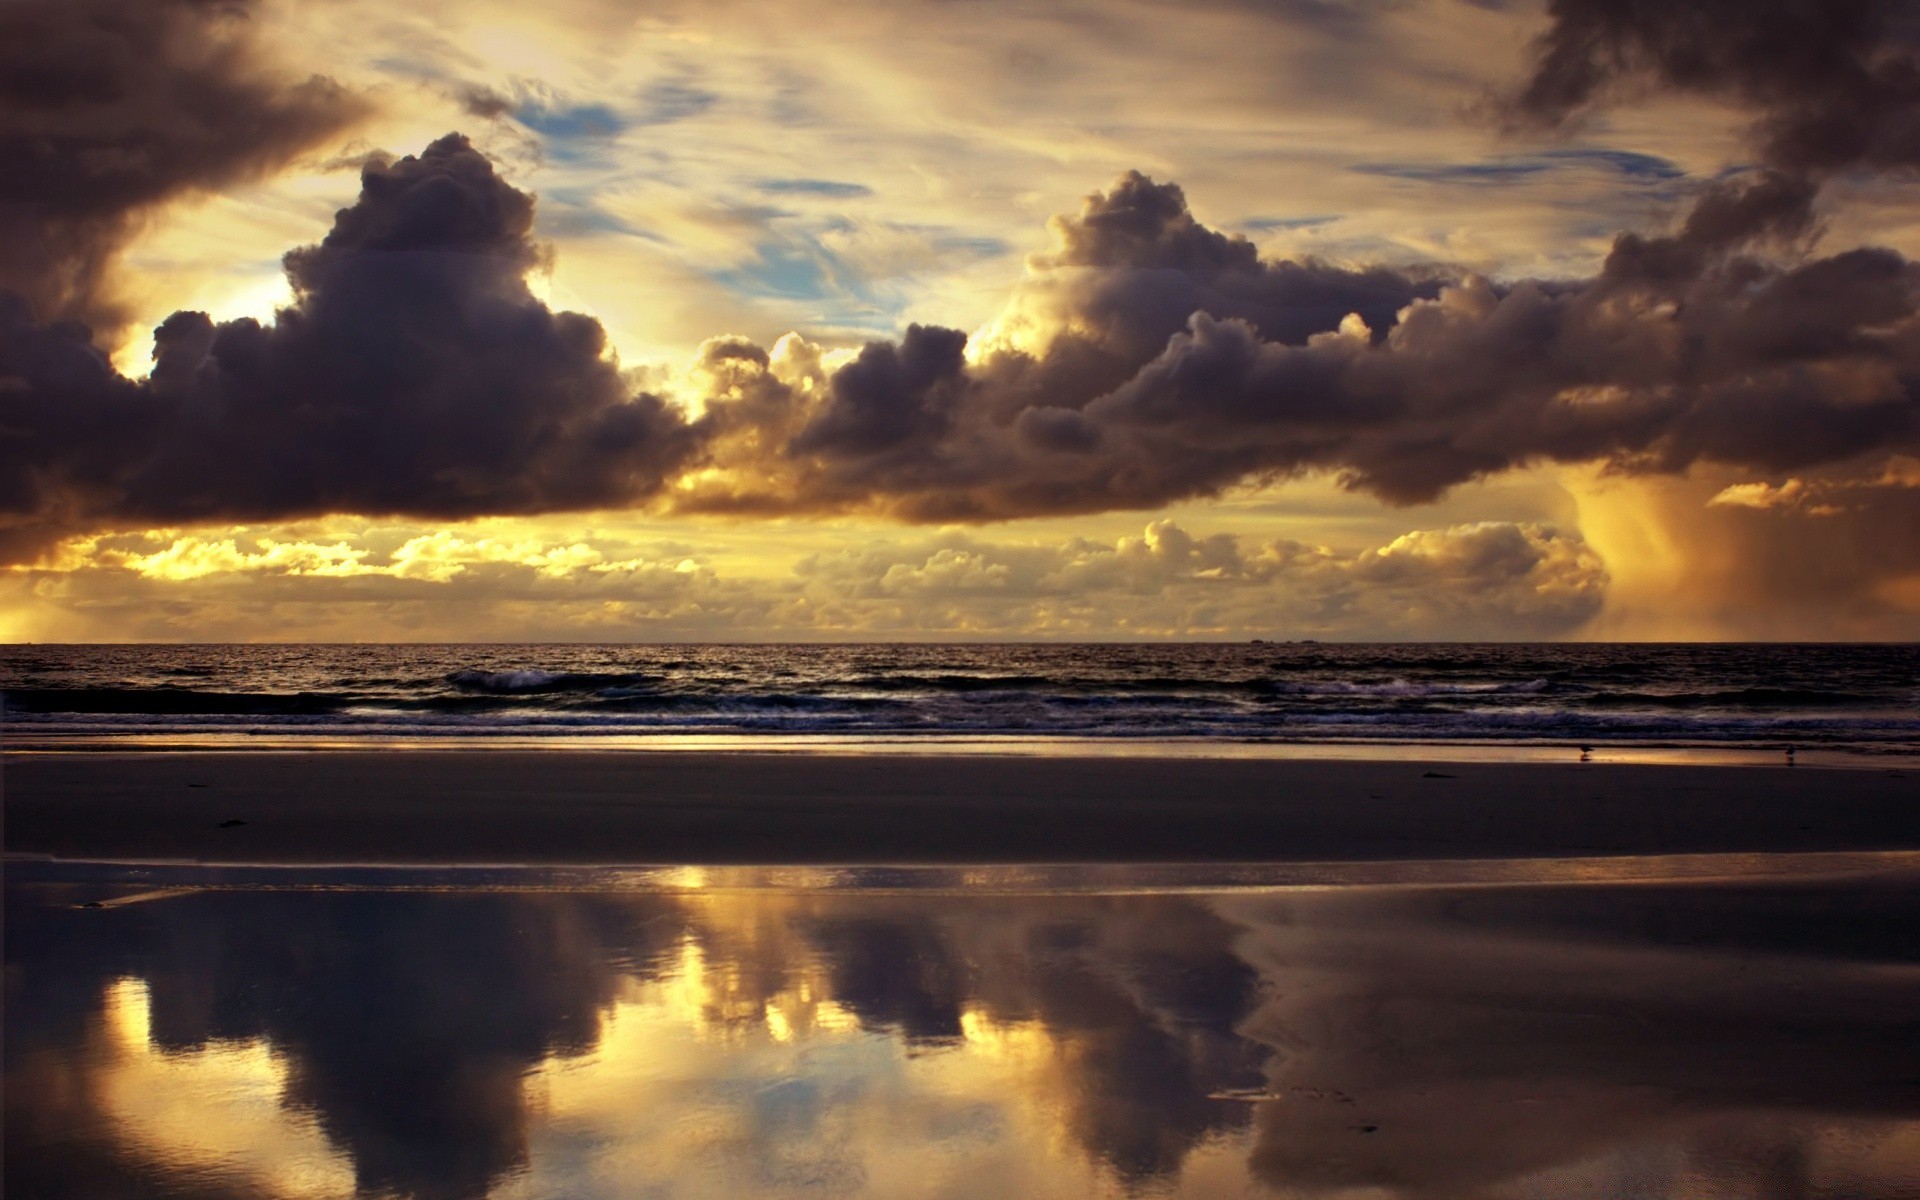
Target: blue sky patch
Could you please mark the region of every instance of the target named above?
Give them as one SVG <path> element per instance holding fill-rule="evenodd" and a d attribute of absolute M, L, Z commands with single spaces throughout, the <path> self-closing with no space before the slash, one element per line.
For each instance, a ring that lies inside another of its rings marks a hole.
<path fill-rule="evenodd" d="M 1542 152 L 1538 157 L 1557 161 L 1590 162 L 1610 166 L 1619 173 L 1634 178 L 1665 182 L 1686 178 L 1686 171 L 1670 160 L 1658 156 L 1628 151 L 1597 149 L 1568 149 Z"/>
<path fill-rule="evenodd" d="M 1331 223 L 1340 219 L 1338 214 L 1298 217 L 1256 217 L 1240 222 L 1240 227 L 1245 230 L 1258 233 L 1312 228 Z"/>
<path fill-rule="evenodd" d="M 625 126 L 620 117 L 611 107 L 599 104 L 563 107 L 529 104 L 516 109 L 513 115 L 521 124 L 550 141 L 605 140 L 616 136 Z"/>
<path fill-rule="evenodd" d="M 872 195 L 872 189 L 862 184 L 811 178 L 792 178 L 788 179 L 767 179 L 759 181 L 756 185 L 761 192 L 779 195 L 793 194 L 821 196 L 831 198 L 854 198 Z"/>
<path fill-rule="evenodd" d="M 1381 162 L 1357 164 L 1348 168 L 1355 173 L 1424 182 L 1473 186 L 1507 183 L 1559 170 L 1601 167 L 1633 181 L 1645 183 L 1669 183 L 1686 177 L 1686 172 L 1670 160 L 1657 156 L 1622 150 L 1576 148 L 1544 151 L 1537 154 L 1470 163 Z"/>
<path fill-rule="evenodd" d="M 792 299 L 821 299 L 838 293 L 821 258 L 824 253 L 817 245 L 802 249 L 783 241 L 769 240 L 757 244 L 755 261 L 717 273 L 713 278 L 729 288 L 745 294 Z"/>
<path fill-rule="evenodd" d="M 1540 174 L 1552 170 L 1552 164 L 1536 160 L 1515 160 L 1459 164 L 1435 163 L 1374 163 L 1356 164 L 1348 169 L 1355 173 L 1424 182 L 1478 185 L 1502 183 Z"/>

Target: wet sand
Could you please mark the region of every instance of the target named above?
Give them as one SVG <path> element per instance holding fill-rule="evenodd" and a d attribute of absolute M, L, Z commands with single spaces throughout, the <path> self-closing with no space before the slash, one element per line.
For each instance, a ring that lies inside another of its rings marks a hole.
<path fill-rule="evenodd" d="M 1920 889 L 1914 867 L 1830 878 L 1140 891 L 1161 873 L 1138 864 L 1107 868 L 1100 891 L 734 886 L 569 888 L 572 869 L 503 871 L 497 886 L 449 884 L 450 870 L 260 870 L 294 877 L 245 885 L 234 868 L 13 863 L 6 880 L 6 1194 L 49 1200 L 150 1197 L 784 1196 L 802 1192 L 899 1198 L 1365 1196 L 1386 1200 L 1676 1197 L 1912 1199 L 1920 1161 Z"/>
<path fill-rule="evenodd" d="M 1920 775 L 1903 769 L 1515 763 L 556 751 L 252 752 L 15 754 L 4 759 L 6 853 L 74 859 L 228 863 L 643 864 L 1329 861 L 1920 849 Z"/>

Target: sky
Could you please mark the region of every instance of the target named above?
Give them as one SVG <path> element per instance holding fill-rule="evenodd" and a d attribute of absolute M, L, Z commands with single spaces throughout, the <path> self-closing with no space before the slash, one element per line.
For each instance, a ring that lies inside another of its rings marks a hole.
<path fill-rule="evenodd" d="M 13 641 L 1175 639 L 1913 639 L 1920 636 L 1920 224 L 1920 8 L 1907 0 L 1311 0 L 700 3 L 294 0 L 15 0 L 0 10 L 0 638 Z"/>

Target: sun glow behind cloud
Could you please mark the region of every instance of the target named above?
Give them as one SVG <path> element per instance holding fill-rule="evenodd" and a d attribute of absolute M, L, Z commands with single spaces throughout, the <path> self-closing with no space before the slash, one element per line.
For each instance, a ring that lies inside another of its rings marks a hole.
<path fill-rule="evenodd" d="M 1061 522 L 1057 531 L 885 531 L 858 524 L 844 527 L 847 541 L 814 542 L 818 527 L 672 526 L 641 535 L 612 524 L 587 533 L 549 524 L 494 522 L 422 535 L 403 527 L 340 523 L 223 537 L 174 532 L 73 540 L 44 567 L 0 574 L 19 610 L 46 621 L 90 616 L 128 635 L 205 637 L 214 630 L 173 623 L 198 617 L 151 605 L 156 595 L 193 596 L 235 633 L 228 604 L 262 604 L 258 635 L 272 638 L 289 623 L 310 631 L 332 610 L 343 640 L 375 640 L 429 627 L 454 640 L 516 640 L 514 629 L 552 640 L 864 639 L 1322 636 L 1357 628 L 1410 637 L 1463 632 L 1491 637 L 1574 632 L 1596 610 L 1608 579 L 1600 560 L 1578 539 L 1546 524 L 1482 521 L 1403 534 L 1381 545 L 1341 549 L 1295 537 L 1192 531 L 1178 520 L 1164 517 L 1103 538 Z M 546 616 L 530 621 L 527 604 L 544 605 Z"/>
<path fill-rule="evenodd" d="M 1158 4 L 936 7 L 907 16 L 891 6 L 667 5 L 639 18 L 624 6 L 580 0 L 538 14 L 491 0 L 439 0 L 416 12 L 269 0 L 249 25 L 246 64 L 262 77 L 324 66 L 342 90 L 326 133 L 215 186 L 182 186 L 140 212 L 116 281 L 131 322 L 114 359 L 130 376 L 146 371 L 153 342 L 141 332 L 178 307 L 263 320 L 334 285 L 315 267 L 290 290 L 280 254 L 316 240 L 359 188 L 358 170 L 463 128 L 511 189 L 538 194 L 524 268 L 531 302 L 596 318 L 623 372 L 603 385 L 660 394 L 672 422 L 735 423 L 690 451 L 623 466 L 572 508 L 631 501 L 622 514 L 472 518 L 474 512 L 544 511 L 567 478 L 472 481 L 460 463 L 425 475 L 457 500 L 444 519 L 191 522 L 155 514 L 152 532 L 70 539 L 0 585 L 13 636 L 181 636 L 493 634 L 535 628 L 556 636 L 1242 637 L 1280 632 L 1339 637 L 1904 636 L 1916 629 L 1915 562 L 1873 539 L 1900 528 L 1912 503 L 1885 463 L 1835 452 L 1811 466 L 1723 439 L 1748 470 L 1690 467 L 1711 489 L 1635 475 L 1677 468 L 1624 454 L 1607 474 L 1537 465 L 1561 448 L 1488 449 L 1517 419 L 1429 437 L 1456 457 L 1434 481 L 1407 483 L 1362 461 L 1309 459 L 1139 485 L 1146 459 L 1066 481 L 1092 433 L 1024 394 L 1006 349 L 1046 357 L 1066 338 L 1117 344 L 1103 308 L 1153 288 L 1154 263 L 1076 255 L 1101 210 L 1145 195 L 1127 169 L 1179 180 L 1199 228 L 1249 236 L 1266 264 L 1302 258 L 1409 273 L 1397 299 L 1261 343 L 1267 357 L 1380 365 L 1394 325 L 1499 327 L 1517 276 L 1591 276 L 1623 231 L 1666 229 L 1757 153 L 1741 104 L 1683 87 L 1521 137 L 1487 116 L 1490 100 L 1526 77 L 1543 14 L 1455 4 L 1177 8 Z M 793 464 L 839 436 L 857 451 L 874 430 L 833 416 L 835 377 L 870 339 L 898 347 L 913 320 L 976 332 L 959 350 L 971 386 L 1037 409 L 1015 439 L 972 460 L 984 424 L 933 448 L 948 479 L 893 485 Z M 1916 246 L 1898 172 L 1835 181 L 1818 195 L 1830 245 Z M 1123 561 L 1143 528 L 1165 520 L 1199 540 L 1232 538 L 1243 568 L 1204 567 L 1068 594 L 1055 580 L 1114 578 L 1074 561 Z M 1833 395 L 1832 428 L 1901 403 L 1888 370 L 1818 362 L 1805 375 Z M 1626 412 L 1656 391 L 1608 383 L 1560 389 L 1539 424 Z M 1812 517 L 1851 555 L 1824 592 L 1790 570 Z M 1225 319 L 1147 329 L 1142 345 L 1231 352 L 1237 325 Z M 1635 310 L 1631 298 L 1592 306 L 1596 333 L 1650 338 L 1681 309 Z M 472 616 L 379 589 L 398 582 L 455 585 Z M 342 511 L 414 511 L 375 485 L 331 490 Z M 1493 528 L 1532 546 L 1536 566 L 1491 568 Z M 1240 433 L 1223 427 L 1178 435 L 1229 464 Z M 1044 443 L 1053 477 L 987 478 Z M 1428 507 L 1381 511 L 1348 486 Z M 1438 359 L 1427 381 L 1469 369 L 1471 356 Z M 244 467 L 231 452 L 197 471 L 202 480 Z M 937 523 L 986 517 L 1009 523 L 964 531 Z M 1417 561 L 1425 592 L 1394 592 Z M 350 618 L 323 615 L 348 597 L 367 604 Z M 1212 313 L 1222 296 L 1202 290 L 1188 305 Z M 1118 598 L 1155 596 L 1142 614 Z"/>

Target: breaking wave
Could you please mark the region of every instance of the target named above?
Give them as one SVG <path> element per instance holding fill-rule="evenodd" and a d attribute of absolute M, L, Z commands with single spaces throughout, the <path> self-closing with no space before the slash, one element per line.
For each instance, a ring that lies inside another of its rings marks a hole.
<path fill-rule="evenodd" d="M 1728 744 L 1797 743 L 1884 749 L 1920 749 L 1920 648 L 1821 646 L 1360 646 L 1263 644 L 1195 646 L 776 646 L 0 647 L 0 713 L 17 728 L 90 736 L 215 731 L 409 736 L 486 735 L 848 734 L 877 737 L 974 736 L 1296 741 Z"/>

